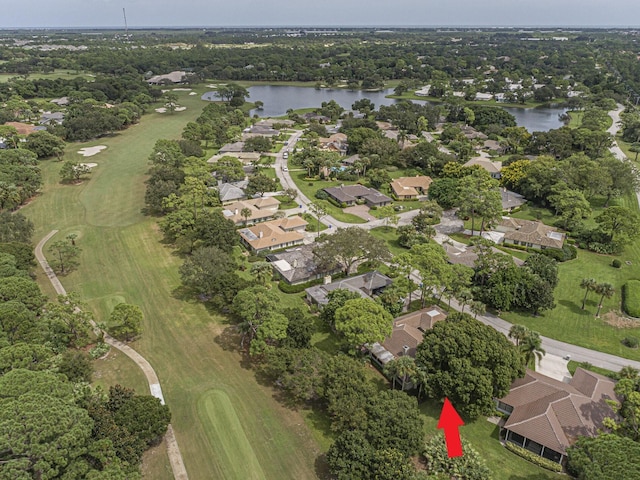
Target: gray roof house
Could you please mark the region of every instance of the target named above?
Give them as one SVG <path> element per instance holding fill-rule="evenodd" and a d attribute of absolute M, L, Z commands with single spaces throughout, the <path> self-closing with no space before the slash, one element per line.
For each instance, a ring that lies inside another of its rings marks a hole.
<path fill-rule="evenodd" d="M 294 285 L 311 281 L 322 277 L 326 273 L 319 271 L 313 252 L 314 244 L 309 244 L 290 249 L 279 253 L 271 254 L 266 256 L 267 261 L 271 262 L 274 270 L 279 277 L 289 284 Z"/>
<path fill-rule="evenodd" d="M 362 185 L 347 185 L 349 186 L 331 187 L 323 189 L 328 195 L 340 203 L 344 203 L 347 205 L 355 205 L 358 200 L 362 199 L 369 206 L 382 206 L 390 204 L 392 200 L 391 198 L 374 189 L 365 187 Z"/>
<path fill-rule="evenodd" d="M 362 298 L 369 298 L 380 293 L 393 282 L 391 279 L 378 271 L 374 271 L 363 274 L 338 280 L 334 282 L 315 286 L 305 289 L 307 299 L 310 303 L 314 303 L 322 306 L 328 304 L 328 295 L 332 290 L 343 289 L 358 293 Z M 329 281 L 331 277 L 327 277 Z"/>
<path fill-rule="evenodd" d="M 57 124 L 61 124 L 64 118 L 64 113 L 60 112 L 44 112 L 41 116 L 39 122 L 41 124 L 51 124 L 55 123 Z"/>
<path fill-rule="evenodd" d="M 244 147 L 244 142 L 236 142 L 232 143 L 226 144 L 221 147 L 218 152 L 219 154 L 236 152 L 234 153 L 242 152 Z"/>
<path fill-rule="evenodd" d="M 227 183 L 219 183 L 218 187 L 219 199 L 223 204 L 245 199 L 248 197 L 244 190 L 248 183 L 247 179 L 239 182 Z"/>
<path fill-rule="evenodd" d="M 179 83 L 183 83 L 187 78 L 187 73 L 184 71 L 174 71 L 167 74 L 154 76 L 148 79 L 147 83 L 156 85 L 173 83 L 174 84 Z"/>

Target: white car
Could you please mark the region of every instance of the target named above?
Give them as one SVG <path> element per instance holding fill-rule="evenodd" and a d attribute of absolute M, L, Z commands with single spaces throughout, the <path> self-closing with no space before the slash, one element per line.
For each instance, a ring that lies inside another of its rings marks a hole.
<path fill-rule="evenodd" d="M 282 167 L 282 171 L 286 172 L 288 171 L 288 167 L 285 165 L 283 166 Z"/>

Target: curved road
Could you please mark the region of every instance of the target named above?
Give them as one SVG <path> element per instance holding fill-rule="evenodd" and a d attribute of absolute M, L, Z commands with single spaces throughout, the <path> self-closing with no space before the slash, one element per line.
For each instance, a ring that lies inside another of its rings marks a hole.
<path fill-rule="evenodd" d="M 105 344 L 106 343 L 119 350 L 134 361 L 142 370 L 148 382 L 151 394 L 160 400 L 163 405 L 165 404 L 159 380 L 153 368 L 145 358 L 129 346 L 113 338 L 103 331 Z M 167 445 L 167 452 L 175 480 L 189 480 L 177 441 L 171 424 L 169 424 L 165 438 Z M 49 279 L 56 292 L 61 295 L 66 295 L 67 293 L 57 276 L 48 263 L 44 255 L 42 250 L 47 241 L 56 234 L 59 230 L 53 230 L 39 242 L 35 248 L 35 255 L 42 268 Z M 101 331 L 92 320 L 92 325 L 96 333 Z"/>
<path fill-rule="evenodd" d="M 543 347 L 547 354 L 563 357 L 570 356 L 572 360 L 579 362 L 588 362 L 595 366 L 613 371 L 618 371 L 625 366 L 632 366 L 640 371 L 640 362 L 593 350 L 571 344 L 546 337 L 541 337 Z M 275 167 L 277 176 L 280 180 L 284 188 L 293 188 L 298 191 L 298 202 L 307 208 L 311 201 L 298 188 L 292 179 L 288 171 L 284 171 L 282 167 L 287 165 L 287 161 L 283 158 L 282 151 L 276 155 Z M 491 313 L 478 315 L 477 319 L 508 336 L 512 324 Z M 357 225 L 339 221 L 329 215 L 322 220 L 333 227 L 333 231 L 338 228 L 344 228 L 352 226 L 356 226 L 367 229 L 384 225 L 384 220 L 379 220 Z M 620 114 L 625 108 L 618 103 L 618 109 L 609 113 L 613 121 L 613 125 L 608 131 L 615 137 L 619 129 Z M 628 160 L 615 141 L 610 151 L 618 158 L 623 161 Z M 295 144 L 302 136 L 302 132 L 297 132 L 291 136 L 287 149 L 292 149 Z M 408 223 L 410 218 L 419 211 L 415 210 L 401 214 L 401 223 Z M 461 311 L 463 307 L 454 300 L 451 305 L 457 310 Z M 638 200 L 640 205 L 640 192 L 637 192 Z"/>

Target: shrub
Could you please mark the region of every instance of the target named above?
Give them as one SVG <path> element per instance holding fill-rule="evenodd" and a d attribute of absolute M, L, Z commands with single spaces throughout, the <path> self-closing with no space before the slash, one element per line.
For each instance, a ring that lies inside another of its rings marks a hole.
<path fill-rule="evenodd" d="M 101 343 L 97 343 L 94 347 L 89 350 L 89 356 L 93 359 L 97 359 L 103 356 L 107 353 L 108 353 L 110 349 L 109 345 L 103 342 L 99 342 Z"/>
<path fill-rule="evenodd" d="M 622 264 L 622 262 L 618 259 L 614 259 L 611 264 L 614 268 L 621 268 Z"/>
<path fill-rule="evenodd" d="M 505 447 L 512 452 L 525 459 L 541 467 L 558 473 L 562 472 L 562 467 L 560 464 L 539 456 L 511 442 L 506 442 Z"/>
<path fill-rule="evenodd" d="M 633 317 L 640 317 L 640 280 L 630 280 L 624 284 L 622 288 L 622 305 L 624 312 Z"/>
<path fill-rule="evenodd" d="M 325 191 L 321 189 L 317 191 L 314 196 L 318 199 L 324 200 L 328 198 L 328 193 Z"/>
<path fill-rule="evenodd" d="M 629 348 L 638 348 L 639 342 L 638 338 L 631 336 L 627 337 L 626 337 L 622 340 L 622 344 Z"/>
<path fill-rule="evenodd" d="M 295 294 L 303 292 L 307 288 L 317 285 L 321 284 L 323 282 L 323 278 L 307 282 L 302 284 L 292 285 L 289 284 L 283 280 L 279 280 L 278 287 L 283 293 L 290 294 Z"/>

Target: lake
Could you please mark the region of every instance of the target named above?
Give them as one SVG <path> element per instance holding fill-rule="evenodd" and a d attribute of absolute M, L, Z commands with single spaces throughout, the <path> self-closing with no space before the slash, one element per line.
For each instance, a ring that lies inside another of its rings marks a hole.
<path fill-rule="evenodd" d="M 288 109 L 315 108 L 320 107 L 321 103 L 334 100 L 344 108 L 350 110 L 353 103 L 357 100 L 367 98 L 373 102 L 377 108 L 381 105 L 392 105 L 398 101 L 385 96 L 393 93 L 392 89 L 374 92 L 340 89 L 317 89 L 309 87 L 279 86 L 253 86 L 248 89 L 250 93 L 250 101 L 262 101 L 265 107 L 261 110 L 252 110 L 251 115 L 256 114 L 261 117 L 275 117 L 285 115 Z M 558 116 L 565 112 L 566 108 L 554 107 L 520 108 L 510 107 L 502 107 L 515 117 L 518 125 L 527 128 L 530 132 L 537 131 L 545 131 L 561 127 L 563 124 Z"/>

